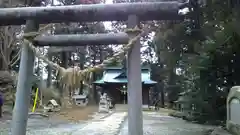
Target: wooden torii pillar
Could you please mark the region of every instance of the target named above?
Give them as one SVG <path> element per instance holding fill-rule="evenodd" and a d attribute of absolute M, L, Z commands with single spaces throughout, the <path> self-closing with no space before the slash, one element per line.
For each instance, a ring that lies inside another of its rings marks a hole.
<path fill-rule="evenodd" d="M 70 22 L 85 22 L 108 21 L 127 21 L 128 25 L 128 28 L 132 28 L 139 24 L 139 21 L 158 20 L 179 20 L 183 18 L 178 13 L 180 8 L 185 6 L 188 3 L 180 3 L 176 1 L 172 1 L 170 2 L 142 2 L 130 3 L 108 4 L 81 5 L 46 7 L 34 7 L 12 8 L 0 9 L 0 26 L 9 25 L 20 25 L 25 24 L 28 19 L 33 20 L 40 24 Z M 132 49 L 128 54 L 127 66 L 128 74 L 128 122 L 129 120 L 128 131 L 130 135 L 143 135 L 142 112 L 142 95 L 141 72 L 140 47 L 140 43 L 138 40 Z M 32 71 L 34 55 L 32 51 L 28 49 L 27 44 L 22 48 L 19 76 L 19 81 L 17 86 L 16 101 L 13 114 L 12 127 L 12 135 L 26 135 L 26 128 L 28 113 L 28 108 L 30 100 L 30 94 Z M 42 42 L 42 46 L 55 44 L 61 46 L 56 40 L 51 40 L 43 41 L 36 38 L 36 42 Z M 74 41 L 74 39 L 69 40 L 69 41 L 84 45 L 85 43 L 76 37 L 79 41 Z M 94 37 L 87 42 L 95 42 Z M 135 35 L 129 35 L 130 38 Z"/>

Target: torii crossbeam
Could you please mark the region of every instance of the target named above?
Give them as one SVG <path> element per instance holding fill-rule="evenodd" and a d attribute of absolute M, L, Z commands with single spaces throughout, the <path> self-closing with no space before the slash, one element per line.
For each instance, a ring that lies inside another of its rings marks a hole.
<path fill-rule="evenodd" d="M 146 2 L 130 3 L 108 4 L 79 5 L 64 6 L 42 7 L 34 7 L 12 8 L 6 8 L 0 9 L 0 25 L 20 25 L 25 24 L 26 20 L 31 19 L 35 20 L 41 24 L 51 23 L 70 22 L 85 22 L 108 21 L 125 21 L 128 19 L 128 15 L 133 14 L 138 16 L 139 20 L 143 21 L 150 20 L 176 20 L 183 19 L 178 15 L 179 9 L 184 4 L 174 1 L 171 2 Z"/>

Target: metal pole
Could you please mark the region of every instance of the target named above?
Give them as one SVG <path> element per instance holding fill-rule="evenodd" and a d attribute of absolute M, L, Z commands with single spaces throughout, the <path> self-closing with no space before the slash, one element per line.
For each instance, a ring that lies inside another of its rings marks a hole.
<path fill-rule="evenodd" d="M 33 80 L 33 72 L 34 60 L 34 56 L 33 52 L 29 49 L 28 45 L 24 44 L 22 48 L 20 64 L 20 68 L 19 72 L 17 88 L 15 104 L 13 111 L 12 126 L 12 130 L 11 128 L 12 134 L 13 135 L 26 135 L 26 131 L 28 115 L 30 101 L 31 87 L 31 80 Z M 26 22 L 26 27 L 25 32 L 36 31 L 38 28 L 38 24 L 34 21 L 30 20 Z"/>
<path fill-rule="evenodd" d="M 128 134 L 131 135 L 143 135 L 143 128 L 142 109 L 142 92 L 141 73 L 141 65 L 140 50 L 141 44 L 140 46 L 140 41 L 137 41 L 130 52 L 128 53 L 127 64 L 128 88 L 127 86 L 128 96 Z M 137 25 L 139 24 L 138 17 L 135 15 L 130 15 L 128 18 L 128 28 L 133 28 Z M 131 38 L 137 35 L 133 33 L 129 35 L 130 37 Z"/>

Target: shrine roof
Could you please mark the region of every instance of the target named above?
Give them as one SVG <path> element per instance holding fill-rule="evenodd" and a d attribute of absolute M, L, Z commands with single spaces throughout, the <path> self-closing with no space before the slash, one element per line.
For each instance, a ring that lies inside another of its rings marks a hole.
<path fill-rule="evenodd" d="M 97 80 L 94 82 L 92 83 L 98 84 L 115 83 L 125 83 L 129 82 L 127 80 L 127 75 L 126 70 L 125 70 L 121 67 L 109 67 L 105 68 L 105 70 L 101 79 Z M 141 75 L 142 83 L 145 84 L 152 85 L 157 83 L 157 82 L 150 79 L 150 68 L 144 67 L 143 66 Z"/>

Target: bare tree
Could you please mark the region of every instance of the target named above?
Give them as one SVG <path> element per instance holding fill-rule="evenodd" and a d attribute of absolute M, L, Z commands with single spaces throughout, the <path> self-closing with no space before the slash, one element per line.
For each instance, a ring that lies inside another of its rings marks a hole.
<path fill-rule="evenodd" d="M 0 51 L 0 69 L 3 70 L 8 70 L 17 63 L 20 58 L 20 50 L 18 46 L 19 43 L 18 42 L 17 35 L 20 33 L 21 29 L 20 27 L 14 26 L 7 26 L 5 27 L 0 27 L 0 46 L 1 44 Z"/>

